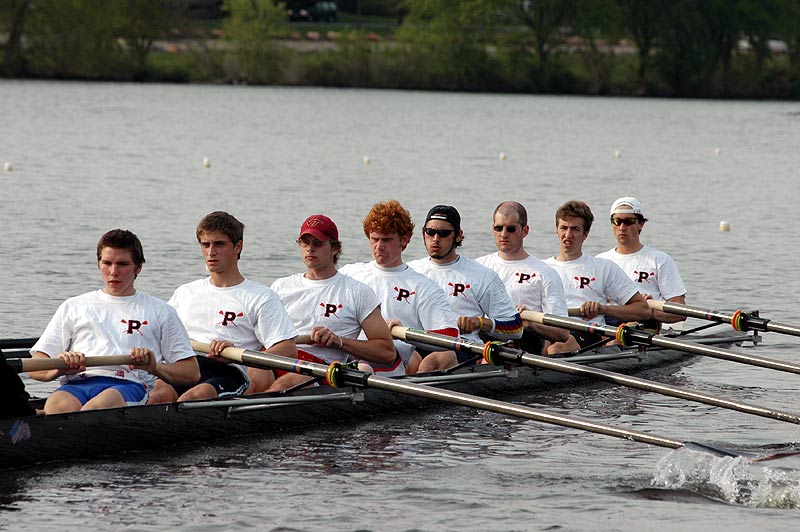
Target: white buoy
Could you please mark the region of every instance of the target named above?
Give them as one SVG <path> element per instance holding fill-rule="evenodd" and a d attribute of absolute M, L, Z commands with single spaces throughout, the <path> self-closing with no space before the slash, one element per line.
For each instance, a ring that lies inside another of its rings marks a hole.
<path fill-rule="evenodd" d="M 7 172 L 11 172 L 13 171 L 13 167 L 11 163 L 9 162 L 5 162 L 4 165 L 4 171 Z"/>
<path fill-rule="evenodd" d="M 371 161 L 369 157 L 370 156 L 364 156 L 363 159 L 363 164 L 368 165 L 369 165 Z"/>
<path fill-rule="evenodd" d="M 202 161 L 202 164 L 204 168 L 210 168 L 211 164 L 209 159 L 206 157 L 204 157 Z"/>
<path fill-rule="evenodd" d="M 622 154 L 620 150 L 615 150 L 614 153 L 614 157 L 618 159 L 621 158 Z"/>
<path fill-rule="evenodd" d="M 500 152 L 499 155 L 499 160 L 503 161 L 507 160 L 507 153 L 505 152 Z"/>
<path fill-rule="evenodd" d="M 721 221 L 720 224 L 720 231 L 723 232 L 729 232 L 730 230 L 730 226 L 728 222 L 726 221 Z"/>
<path fill-rule="evenodd" d="M 715 148 L 714 151 L 714 155 L 719 156 L 721 153 L 721 149 L 719 148 Z"/>

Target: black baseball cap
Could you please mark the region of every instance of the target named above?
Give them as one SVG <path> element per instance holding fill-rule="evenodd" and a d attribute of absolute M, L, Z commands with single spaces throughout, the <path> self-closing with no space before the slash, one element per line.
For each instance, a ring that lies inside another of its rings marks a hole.
<path fill-rule="evenodd" d="M 459 212 L 453 206 L 443 205 L 437 205 L 430 209 L 426 217 L 425 224 L 432 219 L 446 221 L 452 225 L 456 233 L 460 233 L 460 224 L 461 220 Z"/>

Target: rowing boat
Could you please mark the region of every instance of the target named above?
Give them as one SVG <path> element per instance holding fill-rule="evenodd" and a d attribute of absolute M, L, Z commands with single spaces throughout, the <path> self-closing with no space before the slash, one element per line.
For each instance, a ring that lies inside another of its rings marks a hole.
<path fill-rule="evenodd" d="M 222 440 L 244 434 L 271 434 L 313 425 L 351 422 L 370 417 L 387 415 L 430 406 L 431 400 L 377 389 L 338 388 L 316 386 L 281 394 L 261 394 L 238 398 L 130 407 L 0 420 L 0 469 L 20 467 L 42 462 L 89 459 L 136 450 L 147 450 L 202 441 Z M 498 366 L 480 365 L 461 368 L 457 371 L 402 378 L 409 382 L 431 385 L 484 397 L 511 396 L 515 394 L 575 385 L 587 379 L 568 374 L 522 366 Z M 637 373 L 684 361 L 691 356 L 683 351 L 653 348 L 649 349 L 610 347 L 571 357 L 569 361 L 620 373 Z M 729 333 L 721 336 L 707 336 L 692 338 L 696 342 L 728 345 L 755 340 L 753 335 Z"/>

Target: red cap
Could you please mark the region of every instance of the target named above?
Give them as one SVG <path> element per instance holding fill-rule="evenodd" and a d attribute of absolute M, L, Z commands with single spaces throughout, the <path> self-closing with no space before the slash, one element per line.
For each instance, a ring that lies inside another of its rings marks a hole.
<path fill-rule="evenodd" d="M 336 225 L 331 219 L 324 215 L 320 214 L 316 214 L 307 218 L 303 223 L 301 227 L 299 237 L 301 237 L 305 234 L 309 234 L 322 241 L 338 240 L 338 230 Z"/>

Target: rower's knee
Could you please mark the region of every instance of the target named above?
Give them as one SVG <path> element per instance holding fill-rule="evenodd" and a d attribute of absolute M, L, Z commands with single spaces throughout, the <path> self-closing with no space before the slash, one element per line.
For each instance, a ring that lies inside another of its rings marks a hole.
<path fill-rule="evenodd" d="M 418 372 L 419 368 L 422 358 L 416 350 L 412 352 L 412 353 L 406 365 L 406 374 L 413 374 Z"/>
<path fill-rule="evenodd" d="M 54 414 L 79 411 L 82 407 L 82 404 L 76 397 L 69 393 L 64 391 L 57 391 L 52 393 L 45 403 L 44 408 L 44 414 Z"/>
<path fill-rule="evenodd" d="M 81 410 L 89 410 L 111 408 L 117 408 L 127 406 L 127 402 L 121 393 L 121 392 L 114 388 L 107 388 L 84 404 Z"/>
<path fill-rule="evenodd" d="M 177 399 L 178 402 L 196 400 L 215 399 L 219 396 L 215 387 L 206 383 L 201 383 L 188 390 Z"/>
<path fill-rule="evenodd" d="M 252 368 L 248 368 L 248 376 L 250 381 L 250 385 L 244 394 L 251 394 L 264 392 L 270 388 L 275 381 L 275 374 L 273 370 L 268 370 L 250 367 Z"/>
<path fill-rule="evenodd" d="M 423 373 L 444 370 L 456 365 L 458 361 L 455 352 L 451 351 L 441 351 L 431 353 L 422 360 L 419 365 L 418 372 Z"/>
<path fill-rule="evenodd" d="M 178 395 L 175 389 L 169 384 L 158 378 L 153 388 L 149 394 L 147 404 L 171 403 L 178 401 Z"/>

